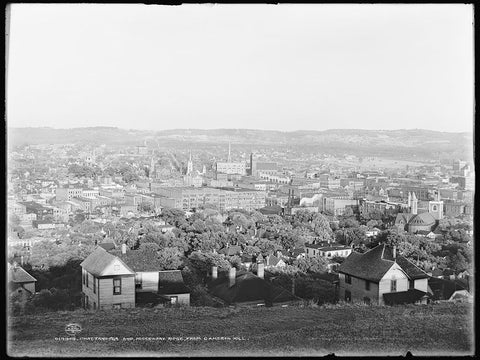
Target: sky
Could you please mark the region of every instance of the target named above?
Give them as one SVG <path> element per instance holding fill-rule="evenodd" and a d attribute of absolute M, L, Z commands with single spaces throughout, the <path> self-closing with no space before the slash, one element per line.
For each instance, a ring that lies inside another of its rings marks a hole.
<path fill-rule="evenodd" d="M 282 131 L 344 129 L 426 129 L 453 132 L 473 132 L 474 104 L 473 6 L 464 4 L 384 5 L 359 4 L 209 5 L 195 4 L 176 6 L 117 4 L 12 4 L 10 10 L 7 68 L 7 127 L 65 127 L 112 126 L 127 129 L 147 129 L 154 130 L 192 128 L 198 129 L 237 128 L 278 130 Z"/>

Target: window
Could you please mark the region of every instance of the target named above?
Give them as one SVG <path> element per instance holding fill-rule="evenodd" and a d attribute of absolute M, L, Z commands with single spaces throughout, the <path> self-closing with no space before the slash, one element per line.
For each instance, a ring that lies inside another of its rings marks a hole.
<path fill-rule="evenodd" d="M 345 281 L 347 284 L 351 284 L 351 276 L 349 275 L 345 275 Z"/>
<path fill-rule="evenodd" d="M 397 280 L 391 280 L 391 292 L 396 292 L 397 284 Z"/>
<path fill-rule="evenodd" d="M 89 275 L 87 271 L 85 275 L 86 279 L 86 287 L 89 287 L 89 276 L 87 275 Z"/>
<path fill-rule="evenodd" d="M 370 281 L 366 280 L 365 283 L 365 288 L 368 292 L 370 289 Z"/>
<path fill-rule="evenodd" d="M 82 269 L 82 284 L 85 285 L 85 270 Z"/>
<path fill-rule="evenodd" d="M 96 287 L 97 283 L 96 280 L 97 280 L 95 276 L 93 276 L 93 292 L 95 295 L 96 291 L 96 289 L 97 285 Z"/>
<path fill-rule="evenodd" d="M 349 290 L 345 290 L 345 300 L 346 302 L 350 302 L 351 300 L 351 292 Z"/>
<path fill-rule="evenodd" d="M 88 309 L 89 307 L 89 300 L 88 296 L 85 296 L 85 308 Z"/>
<path fill-rule="evenodd" d="M 178 297 L 176 296 L 172 296 L 170 299 L 170 303 L 172 304 L 176 304 L 178 300 Z"/>
<path fill-rule="evenodd" d="M 113 294 L 116 295 L 121 294 L 121 278 L 114 278 L 113 281 Z"/>
<path fill-rule="evenodd" d="M 96 302 L 93 302 L 93 309 L 96 310 Z"/>
<path fill-rule="evenodd" d="M 112 308 L 113 306 L 113 309 L 121 309 L 121 304 L 113 304 Z"/>
<path fill-rule="evenodd" d="M 135 276 L 135 288 L 138 289 L 142 289 L 142 273 L 137 273 Z"/>

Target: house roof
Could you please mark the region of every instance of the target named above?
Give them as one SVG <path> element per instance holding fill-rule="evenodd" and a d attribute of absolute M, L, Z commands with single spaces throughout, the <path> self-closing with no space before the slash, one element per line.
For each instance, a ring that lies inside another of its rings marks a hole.
<path fill-rule="evenodd" d="M 115 243 L 111 242 L 106 242 L 98 244 L 98 246 L 102 247 L 103 249 L 107 251 L 115 249 Z"/>
<path fill-rule="evenodd" d="M 398 213 L 395 220 L 395 225 L 402 224 L 408 224 L 409 222 L 415 215 L 410 213 Z"/>
<path fill-rule="evenodd" d="M 392 249 L 385 244 L 381 244 L 363 254 L 352 252 L 339 267 L 338 271 L 355 277 L 377 282 L 379 281 L 392 266 L 396 262 L 407 275 L 411 279 L 429 278 L 428 274 L 427 274 L 407 259 L 402 256 L 397 255 L 395 261 L 393 257 Z"/>
<path fill-rule="evenodd" d="M 10 281 L 17 284 L 33 282 L 36 282 L 37 280 L 21 267 L 17 265 L 18 266 L 13 266 L 9 264 L 8 265 L 8 277 L 9 281 Z"/>
<path fill-rule="evenodd" d="M 158 294 L 181 294 L 190 293 L 190 290 L 185 286 L 183 278 L 180 270 L 170 270 L 166 271 L 159 271 L 159 287 Z"/>
<path fill-rule="evenodd" d="M 270 255 L 266 257 L 265 261 L 265 265 L 268 266 L 275 266 L 279 263 L 281 259 L 280 259 L 273 255 Z"/>
<path fill-rule="evenodd" d="M 97 245 L 97 247 L 80 265 L 86 270 L 90 273 L 97 276 L 102 276 L 103 271 L 117 258 L 116 256 L 111 254 L 101 247 Z M 127 269 L 133 273 L 133 271 L 123 262 Z"/>
<path fill-rule="evenodd" d="M 208 287 L 211 294 L 225 301 L 230 304 L 235 303 L 239 303 L 253 301 L 264 301 L 267 303 L 275 303 L 299 300 L 300 299 L 286 290 L 275 286 L 263 279 L 258 277 L 250 272 L 239 271 L 236 275 L 235 285 L 229 287 L 229 277 L 227 276 L 220 277 L 209 284 Z"/>
<path fill-rule="evenodd" d="M 235 255 L 240 254 L 241 250 L 241 247 L 238 245 L 230 245 L 232 246 L 221 248 L 218 252 L 219 254 L 223 254 L 231 256 Z"/>
<path fill-rule="evenodd" d="M 112 250 L 108 252 L 117 257 L 123 261 L 127 266 L 135 272 L 150 272 L 159 271 L 162 265 L 159 260 L 155 251 L 129 250 L 127 250 L 125 254 L 122 254 L 121 250 Z"/>
<path fill-rule="evenodd" d="M 462 283 L 454 280 L 450 280 L 432 277 L 428 281 L 428 285 L 432 291 L 434 299 L 449 299 L 453 295 L 455 291 L 468 290 L 466 286 Z"/>
<path fill-rule="evenodd" d="M 383 296 L 386 305 L 406 304 L 413 303 L 421 299 L 426 296 L 428 297 L 428 293 L 415 289 L 411 289 L 402 292 L 384 293 Z"/>
<path fill-rule="evenodd" d="M 283 210 L 282 206 L 274 205 L 272 206 L 268 206 L 258 209 L 258 210 L 261 214 L 266 215 L 281 214 Z"/>

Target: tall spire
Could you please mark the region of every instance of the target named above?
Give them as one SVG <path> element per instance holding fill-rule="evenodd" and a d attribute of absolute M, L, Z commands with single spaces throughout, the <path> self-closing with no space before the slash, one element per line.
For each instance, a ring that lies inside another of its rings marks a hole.
<path fill-rule="evenodd" d="M 231 161 L 231 143 L 229 142 L 228 154 L 228 158 L 227 162 L 230 163 Z"/>
<path fill-rule="evenodd" d="M 191 150 L 190 150 L 188 163 L 187 164 L 187 171 L 186 175 L 191 175 L 193 171 L 193 164 Z"/>
<path fill-rule="evenodd" d="M 413 192 L 412 198 L 411 213 L 416 215 L 418 211 L 418 201 L 415 192 Z"/>

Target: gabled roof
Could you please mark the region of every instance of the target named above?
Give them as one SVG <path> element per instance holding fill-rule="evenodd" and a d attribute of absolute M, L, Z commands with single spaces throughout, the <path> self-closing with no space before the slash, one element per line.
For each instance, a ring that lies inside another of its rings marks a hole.
<path fill-rule="evenodd" d="M 267 266 L 275 266 L 279 263 L 281 259 L 280 259 L 273 255 L 270 255 L 266 257 L 265 264 Z"/>
<path fill-rule="evenodd" d="M 181 294 L 190 293 L 190 290 L 185 286 L 183 278 L 180 270 L 170 270 L 166 271 L 159 271 L 159 285 L 158 294 Z"/>
<path fill-rule="evenodd" d="M 393 257 L 392 249 L 385 244 L 381 244 L 363 254 L 352 252 L 339 267 L 338 271 L 355 277 L 377 282 L 378 282 L 393 265 L 396 262 L 402 269 L 410 279 L 428 278 L 429 276 L 423 271 L 407 259 L 402 256 L 397 255 L 395 261 Z"/>
<path fill-rule="evenodd" d="M 223 254 L 231 256 L 240 254 L 241 250 L 241 247 L 238 245 L 231 245 L 231 246 L 223 248 L 218 251 L 219 254 Z"/>
<path fill-rule="evenodd" d="M 275 303 L 299 300 L 300 299 L 283 288 L 277 287 L 250 272 L 246 272 L 238 271 L 236 277 L 235 284 L 230 287 L 228 276 L 224 276 L 213 281 L 208 285 L 210 293 L 230 304 L 254 301 L 264 301 L 267 303 Z"/>
<path fill-rule="evenodd" d="M 106 242 L 98 244 L 98 246 L 103 248 L 103 249 L 107 251 L 115 249 L 115 243 L 111 242 Z"/>
<path fill-rule="evenodd" d="M 19 284 L 23 283 L 36 282 L 37 280 L 21 267 L 17 265 L 18 266 L 13 266 L 9 264 L 8 265 L 8 280 L 14 283 Z"/>
<path fill-rule="evenodd" d="M 402 224 L 408 224 L 411 218 L 412 218 L 416 215 L 409 213 L 398 213 L 395 220 L 395 225 Z"/>
<path fill-rule="evenodd" d="M 97 246 L 97 248 L 79 265 L 83 268 L 90 273 L 97 276 L 102 276 L 104 271 L 107 269 L 110 264 L 116 260 L 120 261 L 124 265 L 126 269 L 128 274 L 133 274 L 133 272 L 122 260 L 115 256 L 109 253 L 101 247 Z"/>
<path fill-rule="evenodd" d="M 414 303 L 418 301 L 424 297 L 428 297 L 428 294 L 424 292 L 417 289 L 411 289 L 402 292 L 384 293 L 383 296 L 386 305 L 407 304 Z"/>
<path fill-rule="evenodd" d="M 121 250 L 111 250 L 109 253 L 117 257 L 123 261 L 127 266 L 135 272 L 155 272 L 160 271 L 162 265 L 159 260 L 155 251 L 131 250 L 127 250 L 125 254 L 122 254 Z"/>

